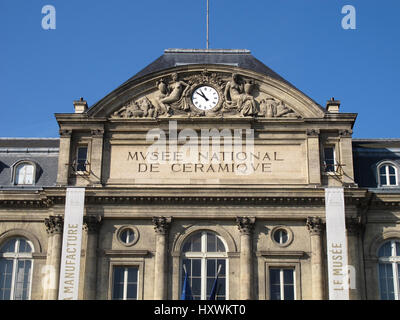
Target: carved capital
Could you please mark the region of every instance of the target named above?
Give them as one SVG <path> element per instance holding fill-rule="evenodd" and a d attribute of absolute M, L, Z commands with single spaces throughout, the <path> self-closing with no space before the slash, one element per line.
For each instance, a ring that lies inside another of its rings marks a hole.
<path fill-rule="evenodd" d="M 353 132 L 354 131 L 346 129 L 344 130 L 339 130 L 339 136 L 342 137 L 351 137 Z"/>
<path fill-rule="evenodd" d="M 104 130 L 98 129 L 94 129 L 96 130 L 91 130 L 91 133 L 92 137 L 98 138 L 102 138 L 104 134 Z"/>
<path fill-rule="evenodd" d="M 60 137 L 63 138 L 70 138 L 72 134 L 72 130 L 68 129 L 60 129 L 59 132 Z"/>
<path fill-rule="evenodd" d="M 84 216 L 83 223 L 83 229 L 89 233 L 97 233 L 100 227 L 102 222 L 102 218 L 101 216 L 93 215 L 86 215 L 88 216 Z"/>
<path fill-rule="evenodd" d="M 307 129 L 307 132 L 306 133 L 308 137 L 318 137 L 320 133 L 320 130 L 318 129 Z"/>
<path fill-rule="evenodd" d="M 247 235 L 251 234 L 254 228 L 255 222 L 255 218 L 253 217 L 236 217 L 236 222 L 238 226 L 238 228 L 241 234 Z"/>
<path fill-rule="evenodd" d="M 322 218 L 316 217 L 308 217 L 306 223 L 306 225 L 311 235 L 321 235 L 322 232 L 324 228 L 324 224 L 321 219 Z"/>
<path fill-rule="evenodd" d="M 362 228 L 362 225 L 360 217 L 354 217 L 352 218 L 346 218 L 346 226 L 347 234 L 349 235 L 358 236 Z"/>
<path fill-rule="evenodd" d="M 56 216 L 49 216 L 49 218 L 46 218 L 44 222 L 46 227 L 46 230 L 48 234 L 62 233 L 63 229 L 64 221 L 63 217 L 60 215 Z"/>
<path fill-rule="evenodd" d="M 153 217 L 152 220 L 156 234 L 165 234 L 167 233 L 172 219 L 170 218 L 172 217 Z"/>

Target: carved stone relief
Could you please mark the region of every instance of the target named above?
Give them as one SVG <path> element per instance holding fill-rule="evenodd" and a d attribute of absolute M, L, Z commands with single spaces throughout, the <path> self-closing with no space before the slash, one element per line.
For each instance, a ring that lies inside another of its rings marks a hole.
<path fill-rule="evenodd" d="M 247 117 L 270 118 L 297 118 L 301 117 L 283 102 L 259 90 L 259 85 L 252 79 L 247 79 L 237 74 L 232 74 L 230 78 L 224 77 L 222 74 L 212 73 L 205 69 L 201 73 L 193 74 L 183 77 L 176 73 L 172 74 L 170 79 L 161 78 L 155 82 L 154 92 L 133 100 L 125 104 L 110 117 L 120 119 L 172 117 L 198 117 L 202 116 L 225 117 Z M 218 103 L 210 110 L 201 110 L 196 107 L 192 101 L 192 93 L 201 85 L 206 85 L 212 87 L 218 94 Z"/>
<path fill-rule="evenodd" d="M 284 102 L 276 100 L 277 99 L 271 98 L 261 99 L 259 109 L 258 116 L 268 118 L 277 118 L 282 117 L 293 118 L 297 118 L 298 116 L 293 110 L 286 106 Z"/>

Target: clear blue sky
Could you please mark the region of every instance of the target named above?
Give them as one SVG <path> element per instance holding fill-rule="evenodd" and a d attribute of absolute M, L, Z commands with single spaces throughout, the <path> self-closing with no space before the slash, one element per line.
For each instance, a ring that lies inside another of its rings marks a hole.
<path fill-rule="evenodd" d="M 82 96 L 92 105 L 161 55 L 166 48 L 205 48 L 206 0 L 96 0 L 0 0 L 0 106 L 0 137 L 58 137 L 58 127 L 53 114 L 73 112 L 72 101 Z M 399 138 L 400 104 L 399 100 L 400 86 L 400 0 L 245 0 L 210 0 L 210 48 L 250 49 L 256 57 L 323 106 L 330 97 L 342 100 L 342 111 L 359 113 L 353 136 L 359 138 Z M 349 4 L 357 9 L 357 30 L 345 30 L 341 27 L 342 7 Z M 44 31 L 41 26 L 43 5 L 52 4 L 56 9 L 56 30 Z"/>

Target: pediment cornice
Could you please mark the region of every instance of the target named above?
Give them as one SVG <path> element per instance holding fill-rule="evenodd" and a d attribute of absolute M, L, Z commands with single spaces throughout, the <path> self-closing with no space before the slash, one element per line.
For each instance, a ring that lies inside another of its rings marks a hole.
<path fill-rule="evenodd" d="M 293 119 L 324 118 L 325 112 L 323 108 L 303 93 L 287 83 L 253 71 L 232 66 L 222 65 L 184 65 L 156 72 L 137 79 L 133 79 L 125 83 L 90 108 L 87 113 L 88 118 L 103 118 L 124 120 L 135 119 L 180 118 L 252 118 L 273 120 L 278 119 Z M 202 110 L 196 107 L 192 100 L 192 95 L 195 89 L 202 85 L 207 85 L 215 89 L 219 97 L 218 104 L 210 110 Z"/>

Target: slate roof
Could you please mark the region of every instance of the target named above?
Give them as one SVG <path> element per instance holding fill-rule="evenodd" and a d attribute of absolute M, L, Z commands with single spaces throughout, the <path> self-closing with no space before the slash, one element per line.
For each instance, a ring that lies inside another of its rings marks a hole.
<path fill-rule="evenodd" d="M 292 84 L 253 56 L 249 50 L 243 49 L 164 49 L 164 54 L 119 86 L 115 91 L 129 83 L 156 72 L 184 65 L 208 64 L 211 65 L 225 65 L 242 68 L 262 74 L 284 83 L 293 89 L 301 93 L 307 97 L 314 103 L 323 110 L 326 110 L 323 107 Z M 92 105 L 87 112 L 90 116 L 94 111 L 95 107 L 105 99 L 105 98 Z"/>
<path fill-rule="evenodd" d="M 385 160 L 391 161 L 394 164 L 400 169 L 400 139 L 353 139 L 353 156 L 355 180 L 359 187 L 362 187 L 372 189 L 378 188 L 377 165 L 381 162 Z M 395 188 L 392 187 L 388 188 L 379 188 L 381 192 L 386 190 L 385 189 L 392 191 L 395 189 L 400 193 L 400 188 Z"/>
<path fill-rule="evenodd" d="M 295 89 L 299 91 L 296 87 L 253 56 L 250 50 L 244 49 L 165 49 L 163 55 L 132 77 L 127 82 L 131 81 L 152 73 L 171 68 L 182 65 L 197 64 L 224 65 L 234 66 L 266 75 L 276 80 L 282 81 Z"/>
<path fill-rule="evenodd" d="M 58 166 L 59 142 L 59 139 L 51 138 L 0 138 L 0 190 L 9 189 L 39 189 L 46 186 L 54 186 L 56 182 Z M 16 186 L 13 182 L 13 165 L 22 160 L 33 161 L 36 165 L 36 183 L 32 186 Z"/>
<path fill-rule="evenodd" d="M 135 75 L 128 81 L 142 77 L 148 74 L 182 65 L 194 64 L 227 65 L 234 66 L 264 74 L 273 78 L 291 85 L 291 84 L 271 69 L 254 57 L 249 50 L 231 49 L 170 49 L 166 49 L 163 55 Z"/>

